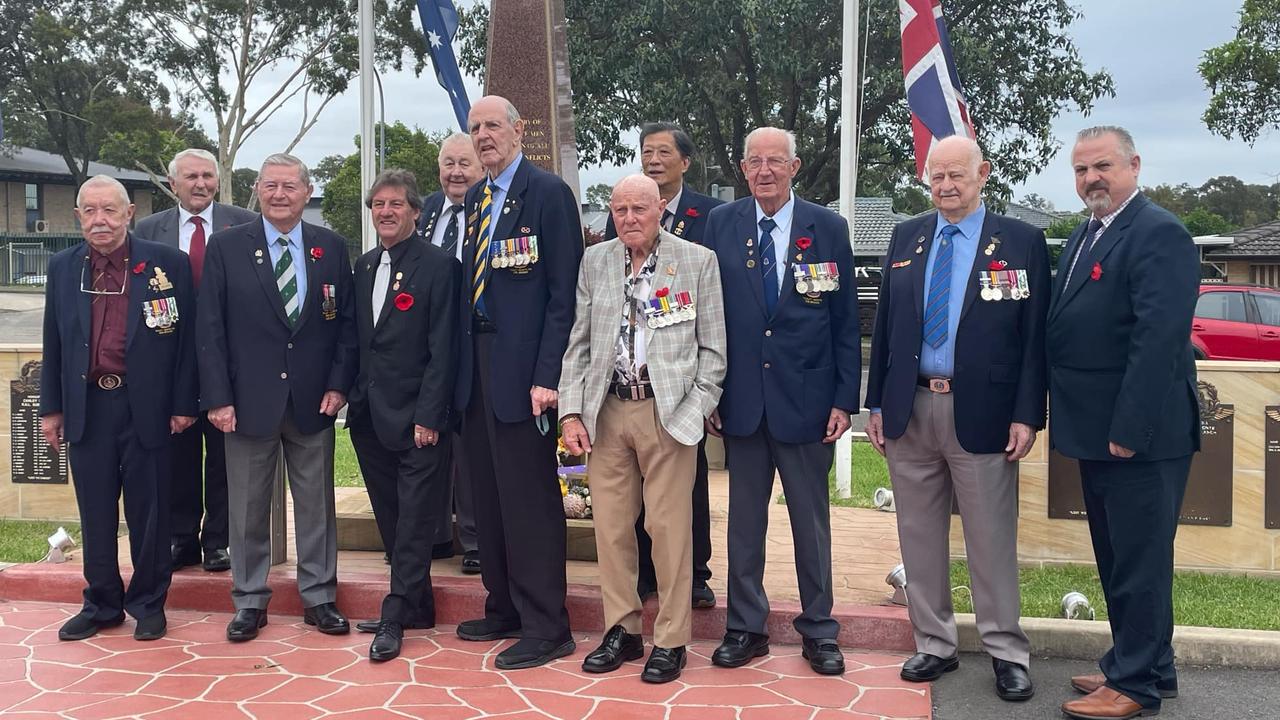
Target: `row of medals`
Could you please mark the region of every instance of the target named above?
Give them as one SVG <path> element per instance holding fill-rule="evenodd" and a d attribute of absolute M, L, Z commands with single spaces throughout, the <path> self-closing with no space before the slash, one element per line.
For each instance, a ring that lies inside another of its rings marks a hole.
<path fill-rule="evenodd" d="M 1020 300 L 1029 297 L 1029 288 L 1024 288 L 1020 279 L 1016 284 L 993 286 L 990 278 L 984 275 L 979 278 L 982 288 L 979 296 L 986 301 L 997 301 L 1009 299 Z"/>
<path fill-rule="evenodd" d="M 648 328 L 655 329 L 672 325 L 681 322 L 694 319 L 696 315 L 695 304 L 691 302 L 665 313 L 652 307 L 647 310 L 648 317 L 646 321 Z"/>
<path fill-rule="evenodd" d="M 169 298 L 164 301 L 165 305 L 163 309 L 153 303 L 159 303 L 163 301 L 148 301 L 144 303 L 145 325 L 150 329 L 171 327 L 178 318 L 177 304 L 175 299 Z"/>
<path fill-rule="evenodd" d="M 523 267 L 531 264 L 537 261 L 538 257 L 536 247 L 529 250 L 495 255 L 491 258 L 491 267 L 498 269 L 503 269 L 513 267 Z"/>
<path fill-rule="evenodd" d="M 829 276 L 822 275 L 815 277 L 800 278 L 796 280 L 796 290 L 800 293 L 835 291 L 839 289 L 839 279 Z"/>

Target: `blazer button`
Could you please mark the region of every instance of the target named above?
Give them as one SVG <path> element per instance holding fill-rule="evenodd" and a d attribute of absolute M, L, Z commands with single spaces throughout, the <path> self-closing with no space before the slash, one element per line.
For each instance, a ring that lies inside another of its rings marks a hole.
<path fill-rule="evenodd" d="M 287 379 L 287 372 L 282 372 L 280 376 L 281 378 L 282 379 Z"/>
<path fill-rule="evenodd" d="M 293 349 L 294 346 L 292 342 L 291 342 L 287 344 L 287 348 L 289 349 Z"/>
<path fill-rule="evenodd" d="M 771 337 L 772 333 L 771 329 L 766 329 L 764 333 L 765 337 Z"/>
<path fill-rule="evenodd" d="M 766 361 L 763 365 L 764 369 L 770 369 L 771 367 L 771 363 Z"/>

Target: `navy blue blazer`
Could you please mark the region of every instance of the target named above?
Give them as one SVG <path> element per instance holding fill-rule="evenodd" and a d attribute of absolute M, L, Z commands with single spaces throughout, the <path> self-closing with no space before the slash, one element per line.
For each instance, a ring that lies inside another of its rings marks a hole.
<path fill-rule="evenodd" d="M 674 214 L 671 233 L 681 238 L 702 245 L 708 218 L 712 209 L 725 203 L 721 200 L 696 192 L 685 183 L 682 190 L 678 207 L 671 209 Z M 616 237 L 616 230 L 611 213 L 609 213 L 604 233 L 605 240 Z"/>
<path fill-rule="evenodd" d="M 1200 448 L 1200 426 L 1194 357 L 1190 336 L 1200 277 L 1198 254 L 1188 230 L 1176 217 L 1140 194 L 1120 213 L 1100 237 L 1091 254 L 1082 255 L 1064 292 L 1069 265 L 1086 231 L 1087 222 L 1075 229 L 1061 257 L 1048 318 L 1047 346 L 1050 369 L 1050 441 L 1064 456 L 1087 460 L 1120 461 L 1109 452 L 1109 441 L 1136 452 L 1134 460 L 1159 460 L 1186 456 Z"/>
<path fill-rule="evenodd" d="M 130 234 L 128 266 L 128 314 L 125 349 L 126 385 L 122 391 L 127 393 L 135 432 L 142 447 L 149 450 L 158 449 L 169 443 L 171 416 L 198 416 L 195 347 L 195 294 L 188 257 L 178 249 L 138 239 Z M 85 428 L 92 320 L 90 303 L 94 296 L 80 291 L 89 254 L 87 242 L 54 254 L 48 264 L 43 334 L 43 354 L 40 414 L 64 413 L 64 440 L 74 444 L 82 439 Z M 171 333 L 145 327 L 143 303 L 163 298 L 177 300 L 179 318 Z M 149 286 L 158 268 L 167 277 L 173 288 L 161 290 Z M 142 272 L 132 271 L 142 264 Z"/>
<path fill-rule="evenodd" d="M 423 198 L 423 207 L 420 213 L 417 226 L 418 234 L 429 243 L 434 230 L 436 221 L 444 208 L 445 194 L 443 190 L 438 190 Z"/>
<path fill-rule="evenodd" d="M 206 410 L 234 404 L 238 432 L 252 436 L 267 436 L 277 432 L 291 398 L 296 426 L 303 433 L 312 434 L 333 426 L 334 418 L 318 412 L 324 392 L 333 390 L 347 394 L 354 380 L 358 364 L 352 272 L 344 239 L 334 232 L 303 222 L 302 231 L 307 277 L 307 295 L 296 327 L 290 327 L 276 283 L 260 215 L 256 220 L 215 233 L 208 244 L 200 292 L 198 334 L 201 408 Z M 334 286 L 336 306 L 332 314 L 322 311 L 322 285 Z"/>
<path fill-rule="evenodd" d="M 758 257 L 758 231 L 754 198 L 747 197 L 716 208 L 709 214 L 704 244 L 716 252 L 720 267 L 726 319 L 728 368 L 718 411 L 726 434 L 744 437 L 758 430 L 765 415 L 773 438 L 788 443 L 821 442 L 833 407 L 857 413 L 861 367 L 860 338 L 852 251 L 847 222 L 840 216 L 815 204 L 796 198 L 783 284 L 773 317 L 766 315 Z M 796 262 L 809 263 L 836 262 L 840 284 L 838 291 L 806 296 L 796 291 L 792 265 Z M 801 251 L 796 244 L 798 238 L 809 238 L 809 247 Z"/>
<path fill-rule="evenodd" d="M 484 300 L 487 313 L 497 329 L 489 386 L 493 411 L 499 421 L 512 423 L 532 418 L 530 391 L 534 385 L 555 390 L 558 386 L 561 366 L 575 314 L 577 270 L 583 253 L 583 232 L 576 199 L 568 186 L 557 176 L 540 169 L 525 157 L 519 164 L 491 235 L 491 242 L 523 236 L 536 236 L 540 261 L 521 268 L 489 269 Z M 454 407 L 461 415 L 469 405 L 473 383 L 472 286 L 479 221 L 479 205 L 487 179 L 483 179 L 468 191 L 465 204 L 467 230 L 459 313 L 463 331 Z"/>
<path fill-rule="evenodd" d="M 1005 451 L 1012 421 L 1043 429 L 1046 418 L 1046 364 L 1044 346 L 1045 322 L 1051 291 L 1048 253 L 1044 233 L 1024 222 L 987 211 L 954 338 L 953 402 L 957 441 L 969 453 L 996 453 Z M 896 225 L 885 259 L 871 348 L 866 407 L 881 407 L 885 436 L 900 438 L 909 425 L 919 373 L 926 263 L 939 221 L 937 212 Z M 980 276 L 994 262 L 1004 262 L 1004 270 L 1026 270 L 1030 299 L 987 301 L 979 299 Z M 994 244 L 992 255 L 984 254 Z"/>

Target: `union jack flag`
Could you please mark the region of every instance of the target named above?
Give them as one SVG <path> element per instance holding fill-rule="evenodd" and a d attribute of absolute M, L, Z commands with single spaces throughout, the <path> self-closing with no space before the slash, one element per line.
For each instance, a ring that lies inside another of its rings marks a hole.
<path fill-rule="evenodd" d="M 937 140 L 956 134 L 976 137 L 956 67 L 944 20 L 940 0 L 899 0 L 903 68 L 907 100 L 911 111 L 917 174 L 923 181 L 928 152 Z"/>

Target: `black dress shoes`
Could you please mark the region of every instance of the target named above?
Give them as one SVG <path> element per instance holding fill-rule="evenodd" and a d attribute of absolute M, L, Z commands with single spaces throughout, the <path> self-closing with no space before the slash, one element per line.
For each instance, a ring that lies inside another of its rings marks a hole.
<path fill-rule="evenodd" d="M 749 632 L 728 630 L 721 644 L 714 652 L 711 659 L 714 664 L 721 667 L 734 668 L 745 665 L 753 659 L 769 654 L 768 636 Z"/>
<path fill-rule="evenodd" d="M 645 682 L 657 684 L 670 682 L 679 678 L 687 660 L 685 647 L 670 648 L 663 648 L 655 646 L 651 652 L 642 672 L 641 679 Z"/>
<path fill-rule="evenodd" d="M 703 609 L 716 607 L 716 597 L 713 591 L 704 583 L 695 583 L 692 588 L 692 607 L 696 609 Z"/>
<path fill-rule="evenodd" d="M 582 665 L 583 671 L 591 673 L 607 673 L 618 669 L 624 662 L 637 659 L 643 656 L 643 640 L 640 634 L 628 634 L 621 625 L 615 625 L 605 635 L 599 647 L 586 656 Z"/>
<path fill-rule="evenodd" d="M 958 655 L 946 659 L 920 652 L 909 659 L 905 662 L 900 673 L 901 679 L 913 682 L 928 682 L 936 680 L 945 673 L 956 670 L 959 665 Z"/>
<path fill-rule="evenodd" d="M 177 571 L 189 566 L 200 564 L 202 560 L 200 547 L 197 545 L 171 544 L 171 556 L 172 562 L 171 566 L 173 571 Z"/>
<path fill-rule="evenodd" d="M 115 619 L 106 621 L 95 621 L 91 615 L 82 612 L 71 618 L 59 629 L 58 636 L 60 640 L 67 641 L 86 639 L 96 634 L 100 630 L 120 626 L 124 620 L 123 615 Z"/>
<path fill-rule="evenodd" d="M 142 641 L 150 641 L 163 638 L 166 633 L 167 627 L 167 621 L 163 610 L 162 610 L 145 618 L 138 620 L 135 628 L 134 635 L 135 640 Z"/>
<path fill-rule="evenodd" d="M 304 612 L 304 620 L 306 624 L 316 626 L 319 631 L 325 634 L 336 635 L 347 634 L 350 630 L 348 620 L 338 609 L 335 603 L 329 602 L 306 608 Z"/>
<path fill-rule="evenodd" d="M 505 626 L 485 618 L 480 619 L 464 621 L 457 626 L 456 633 L 461 639 L 471 641 L 490 641 L 500 639 L 521 638 L 521 628 L 517 626 Z"/>
<path fill-rule="evenodd" d="M 403 629 L 431 629 L 435 627 L 435 623 L 434 618 L 428 619 L 415 619 L 400 623 Z M 356 626 L 357 630 L 362 633 L 378 633 L 382 620 L 359 621 Z"/>
<path fill-rule="evenodd" d="M 478 550 L 469 550 L 464 552 L 461 568 L 462 573 L 472 575 L 481 573 L 481 567 L 479 554 Z"/>
<path fill-rule="evenodd" d="M 995 683 L 997 694 L 1003 701 L 1026 701 L 1034 695 L 1034 688 L 1026 667 L 1018 664 L 992 657 L 992 663 L 996 679 Z"/>
<path fill-rule="evenodd" d="M 816 673 L 824 675 L 842 675 L 845 671 L 844 659 L 836 641 L 832 640 L 817 640 L 805 638 L 802 645 L 802 656 L 809 661 L 810 666 Z"/>
<path fill-rule="evenodd" d="M 403 637 L 403 627 L 400 622 L 392 620 L 383 620 L 378 623 L 378 628 L 374 638 L 370 645 L 369 656 L 371 660 L 379 662 L 391 660 L 400 655 Z"/>
<path fill-rule="evenodd" d="M 227 627 L 226 634 L 228 641 L 235 642 L 242 642 L 254 639 L 258 636 L 259 629 L 267 625 L 267 613 L 265 609 L 246 608 L 237 611 Z"/>
<path fill-rule="evenodd" d="M 544 665 L 554 660 L 571 654 L 576 648 L 576 644 L 571 638 L 561 641 L 549 641 L 530 638 L 520 640 L 496 656 L 495 665 L 498 669 L 505 670 L 530 668 Z"/>
<path fill-rule="evenodd" d="M 212 572 L 224 572 L 230 570 L 231 564 L 231 559 L 227 549 L 204 550 L 202 567 L 205 571 Z"/>

